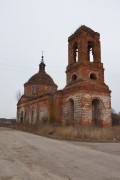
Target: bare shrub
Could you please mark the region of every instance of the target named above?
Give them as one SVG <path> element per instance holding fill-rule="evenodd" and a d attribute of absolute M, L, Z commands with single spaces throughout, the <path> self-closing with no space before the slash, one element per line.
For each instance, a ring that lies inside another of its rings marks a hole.
<path fill-rule="evenodd" d="M 21 98 L 22 94 L 20 90 L 18 90 L 16 94 L 16 99 L 18 102 Z"/>
<path fill-rule="evenodd" d="M 114 110 L 112 113 L 112 124 L 113 126 L 120 125 L 120 113 L 116 113 Z"/>

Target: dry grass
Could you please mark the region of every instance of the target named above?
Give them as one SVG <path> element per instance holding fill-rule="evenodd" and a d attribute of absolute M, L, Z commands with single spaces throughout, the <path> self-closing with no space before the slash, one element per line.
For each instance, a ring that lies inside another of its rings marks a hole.
<path fill-rule="evenodd" d="M 118 126 L 110 128 L 102 128 L 94 127 L 76 126 L 65 126 L 67 127 L 60 126 L 56 127 L 52 125 L 48 124 L 47 125 L 35 124 L 29 124 L 11 123 L 7 124 L 5 123 L 1 123 L 0 126 L 9 127 L 14 129 L 19 130 L 36 134 L 49 137 L 62 139 L 63 138 L 68 139 L 72 139 L 84 141 L 88 141 L 105 142 L 119 142 L 120 140 L 120 126 Z"/>
<path fill-rule="evenodd" d="M 104 128 L 90 127 L 78 126 L 74 127 L 70 126 L 72 127 L 60 127 L 56 128 L 55 135 L 58 136 L 63 137 L 69 139 L 79 139 L 85 141 L 120 141 L 120 127 Z"/>

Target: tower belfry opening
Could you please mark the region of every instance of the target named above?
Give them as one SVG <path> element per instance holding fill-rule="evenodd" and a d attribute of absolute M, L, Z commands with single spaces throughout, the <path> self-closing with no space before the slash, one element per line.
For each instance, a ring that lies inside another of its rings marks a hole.
<path fill-rule="evenodd" d="M 90 50 L 89 54 L 90 52 L 89 58 L 90 63 L 91 62 L 95 61 L 93 59 L 93 55 L 92 50 L 91 48 Z"/>
<path fill-rule="evenodd" d="M 78 62 L 78 45 L 75 41 L 75 43 L 73 47 L 73 52 L 74 56 L 73 59 L 74 57 L 74 62 Z"/>
<path fill-rule="evenodd" d="M 75 61 L 76 62 L 78 62 L 78 48 L 76 48 L 76 53 L 75 51 L 76 55 L 75 58 L 76 56 Z"/>
<path fill-rule="evenodd" d="M 74 120 L 78 121 L 78 118 L 83 124 L 86 123 L 90 123 L 96 125 L 94 126 L 99 126 L 105 122 L 106 121 L 110 126 L 111 122 L 111 115 L 110 108 L 111 110 L 110 99 L 110 95 L 111 91 L 110 91 L 108 86 L 105 84 L 104 79 L 104 72 L 103 63 L 101 63 L 101 52 L 100 39 L 100 35 L 99 33 L 94 31 L 90 28 L 86 26 L 83 25 L 74 32 L 68 39 L 68 55 L 69 53 L 68 61 L 68 65 L 66 71 L 67 80 L 67 84 L 65 90 L 66 92 L 70 92 L 68 96 L 69 97 L 74 100 Z M 106 110 L 107 116 L 103 116 L 102 112 L 106 113 L 105 112 Z M 103 106 L 105 109 L 105 111 L 102 110 Z M 96 99 L 93 102 L 92 99 Z M 106 102 L 106 97 L 107 99 L 108 102 Z M 105 105 L 108 104 L 108 106 Z"/>
<path fill-rule="evenodd" d="M 93 54 L 94 50 L 93 48 L 93 44 L 90 40 L 88 43 L 88 60 L 91 62 L 95 61 L 94 60 L 94 52 Z"/>

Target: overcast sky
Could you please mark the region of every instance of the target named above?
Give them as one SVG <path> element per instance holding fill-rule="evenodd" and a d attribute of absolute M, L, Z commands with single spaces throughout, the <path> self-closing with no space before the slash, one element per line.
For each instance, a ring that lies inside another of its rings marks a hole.
<path fill-rule="evenodd" d="M 80 25 L 85 25 L 100 33 L 101 41 L 102 62 L 104 63 L 105 73 L 105 81 L 112 92 L 112 106 L 117 112 L 120 111 L 120 71 L 120 0 L 0 0 L 0 88 L 0 117 L 12 118 L 16 116 L 16 106 L 17 102 L 16 98 L 16 94 L 19 89 L 23 93 L 23 84 L 34 74 L 38 71 L 38 66 L 41 59 L 41 53 L 42 49 L 44 52 L 46 67 L 46 72 L 53 77 L 54 80 L 60 89 L 64 87 L 66 82 L 65 70 L 68 60 L 68 38 Z"/>

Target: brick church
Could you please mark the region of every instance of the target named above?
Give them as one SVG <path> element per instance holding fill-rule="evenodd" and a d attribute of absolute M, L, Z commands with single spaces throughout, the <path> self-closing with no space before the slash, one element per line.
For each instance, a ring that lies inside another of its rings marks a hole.
<path fill-rule="evenodd" d="M 17 107 L 17 121 L 22 122 L 36 123 L 37 121 L 42 122 L 46 121 L 65 125 L 76 124 L 88 125 L 101 126 L 111 126 L 111 92 L 107 86 L 104 81 L 104 71 L 103 64 L 101 60 L 100 34 L 85 26 L 86 25 L 81 25 L 68 39 L 68 64 L 66 68 L 66 86 L 61 90 L 57 90 L 57 86 L 51 77 L 46 73 L 45 68 L 45 64 L 42 56 L 41 62 L 39 66 L 39 71 L 30 78 L 24 85 L 24 93 L 21 98 L 18 102 Z"/>

